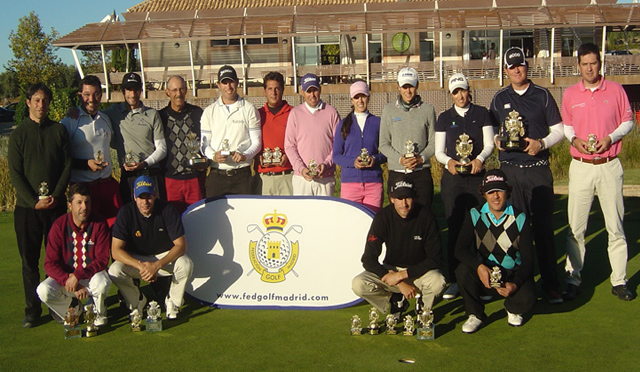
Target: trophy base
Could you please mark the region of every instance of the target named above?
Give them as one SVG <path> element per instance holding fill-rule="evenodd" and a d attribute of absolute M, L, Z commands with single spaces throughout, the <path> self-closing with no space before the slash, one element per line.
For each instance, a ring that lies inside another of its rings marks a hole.
<path fill-rule="evenodd" d="M 526 142 L 522 139 L 504 139 L 499 141 L 501 149 L 502 147 L 506 152 L 518 151 L 523 151 L 526 146 Z"/>
<path fill-rule="evenodd" d="M 78 325 L 72 327 L 64 325 L 64 338 L 67 339 L 72 339 L 81 338 L 82 336 L 82 332 L 81 327 Z"/>
<path fill-rule="evenodd" d="M 415 156 L 416 155 L 412 153 L 410 154 L 404 154 L 404 157 L 407 158 L 414 158 Z"/>
<path fill-rule="evenodd" d="M 186 166 L 194 170 L 198 171 L 205 170 L 209 165 L 209 159 L 203 158 L 191 158 L 193 159 L 188 159 L 186 162 Z"/>
<path fill-rule="evenodd" d="M 379 329 L 377 328 L 369 328 L 369 334 L 372 335 L 378 335 L 379 333 Z"/>
<path fill-rule="evenodd" d="M 458 165 L 460 166 L 455 166 L 455 169 L 457 173 L 462 174 L 470 174 L 471 172 L 471 166 L 463 165 Z"/>
<path fill-rule="evenodd" d="M 423 328 L 418 328 L 417 331 L 417 339 L 420 340 L 431 340 L 435 339 L 435 324 L 432 324 L 431 326 Z"/>
<path fill-rule="evenodd" d="M 40 201 L 41 200 L 49 198 L 49 196 L 40 196 L 38 197 Z"/>
<path fill-rule="evenodd" d="M 490 283 L 490 287 L 493 288 L 501 288 L 503 287 L 503 283 L 501 282 L 495 283 L 491 282 L 493 283 Z"/>
<path fill-rule="evenodd" d="M 318 172 L 309 172 L 308 175 L 312 177 L 316 177 L 318 174 Z"/>
<path fill-rule="evenodd" d="M 220 155 L 224 156 L 228 156 L 231 155 L 231 151 L 220 151 Z"/>
<path fill-rule="evenodd" d="M 162 325 L 162 321 L 159 319 L 155 320 L 149 319 L 146 320 L 145 328 L 146 332 L 159 332 L 163 330 Z"/>
<path fill-rule="evenodd" d="M 405 330 L 404 332 L 403 330 L 403 335 L 406 336 L 412 336 L 414 335 L 414 331 L 409 331 Z"/>
<path fill-rule="evenodd" d="M 384 332 L 388 335 L 396 335 L 397 333 L 398 332 L 394 329 L 389 329 Z"/>
<path fill-rule="evenodd" d="M 350 332 L 351 335 L 354 336 L 358 335 L 362 335 L 362 329 L 360 328 L 352 328 Z"/>
<path fill-rule="evenodd" d="M 97 329 L 93 329 L 93 330 L 86 329 L 86 337 L 94 337 L 98 335 L 98 331 Z"/>
<path fill-rule="evenodd" d="M 133 326 L 132 324 L 131 329 L 131 331 L 134 332 L 139 332 L 141 331 L 141 327 L 139 326 Z"/>

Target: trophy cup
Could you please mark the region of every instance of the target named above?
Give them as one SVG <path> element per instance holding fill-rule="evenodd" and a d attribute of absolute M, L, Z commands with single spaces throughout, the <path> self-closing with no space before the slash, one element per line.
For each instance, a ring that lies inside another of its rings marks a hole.
<path fill-rule="evenodd" d="M 87 325 L 85 331 L 87 337 L 95 337 L 98 333 L 98 327 L 94 323 L 97 316 L 95 309 L 95 304 L 89 304 L 84 307 L 85 312 L 84 319 Z"/>
<path fill-rule="evenodd" d="M 473 152 L 473 146 L 472 141 L 466 133 L 460 135 L 455 147 L 456 151 L 456 155 L 460 156 L 460 161 L 461 165 L 454 166 L 456 171 L 461 174 L 469 174 L 471 170 L 471 166 L 469 164 L 471 160 L 467 157 Z"/>
<path fill-rule="evenodd" d="M 527 146 L 523 138 L 525 134 L 525 129 L 520 114 L 514 110 L 509 113 L 509 117 L 505 119 L 500 136 L 497 138 L 500 143 L 500 147 L 507 151 L 521 151 Z"/>
<path fill-rule="evenodd" d="M 409 140 L 408 139 L 405 143 L 405 150 L 404 157 L 407 158 L 411 158 L 415 157 L 415 152 L 416 154 L 415 147 L 416 147 L 413 141 Z"/>
<path fill-rule="evenodd" d="M 403 335 L 406 336 L 413 336 L 415 328 L 414 321 L 411 315 L 406 315 L 404 321 L 404 330 Z"/>
<path fill-rule="evenodd" d="M 141 317 L 139 313 L 138 309 L 134 309 L 130 314 L 131 322 L 131 331 L 133 332 L 137 332 L 141 331 Z"/>
<path fill-rule="evenodd" d="M 589 134 L 587 142 L 587 151 L 591 153 L 592 153 L 596 152 L 597 136 L 593 134 Z"/>
<path fill-rule="evenodd" d="M 498 288 L 502 287 L 502 281 L 501 283 L 502 274 L 500 269 L 498 266 L 494 266 L 491 273 L 490 274 L 490 287 L 493 288 Z"/>
<path fill-rule="evenodd" d="M 223 139 L 221 147 L 220 154 L 223 156 L 228 156 L 231 154 L 229 140 L 227 139 Z"/>
<path fill-rule="evenodd" d="M 130 166 L 134 166 L 137 161 L 137 157 L 133 153 L 131 150 L 127 150 L 125 156 L 124 161 L 125 165 Z"/>
<path fill-rule="evenodd" d="M 64 331 L 65 339 L 73 339 L 82 337 L 82 333 L 81 328 L 79 324 L 79 314 L 76 314 L 76 309 L 72 307 L 67 310 L 64 322 Z"/>
<path fill-rule="evenodd" d="M 104 159 L 105 159 L 104 155 L 101 150 L 97 150 L 97 151 L 94 155 L 94 160 L 99 163 L 102 164 L 104 163 Z"/>
<path fill-rule="evenodd" d="M 281 149 L 279 147 L 275 147 L 273 150 L 272 155 L 272 163 L 275 164 L 280 164 L 282 161 L 283 154 Z"/>
<path fill-rule="evenodd" d="M 189 153 L 189 159 L 186 160 L 186 166 L 194 170 L 198 171 L 205 170 L 208 166 L 209 160 L 201 155 L 199 151 L 200 146 L 200 142 L 197 138 L 197 133 L 190 132 L 186 135 L 187 139 L 186 143 Z"/>
<path fill-rule="evenodd" d="M 435 337 L 435 326 L 433 322 L 434 318 L 433 311 L 425 307 L 422 312 L 418 316 L 418 320 L 420 324 L 420 328 L 418 328 L 417 333 L 417 340 L 433 340 Z"/>
<path fill-rule="evenodd" d="M 388 314 L 385 319 L 386 328 L 386 332 L 384 332 L 388 335 L 394 335 L 397 333 L 395 327 L 396 326 L 398 321 L 395 316 L 391 315 L 393 314 Z"/>
<path fill-rule="evenodd" d="M 270 166 L 273 162 L 273 155 L 272 150 L 268 147 L 266 147 L 263 151 L 263 165 L 268 166 Z"/>
<path fill-rule="evenodd" d="M 162 331 L 162 326 L 161 311 L 157 302 L 154 301 L 149 302 L 149 307 L 147 311 L 147 316 L 146 320 L 145 327 L 146 332 L 157 332 Z"/>
<path fill-rule="evenodd" d="M 370 156 L 368 151 L 367 148 L 362 148 L 359 156 L 360 162 L 363 166 L 369 166 L 369 160 Z"/>
<path fill-rule="evenodd" d="M 374 307 L 372 307 L 369 313 L 369 318 L 370 322 L 369 327 L 369 334 L 374 335 L 380 334 L 379 333 L 379 328 L 377 324 L 378 319 L 379 315 Z"/>
<path fill-rule="evenodd" d="M 351 320 L 351 332 L 350 330 L 351 335 L 360 335 L 362 334 L 361 321 L 360 317 L 358 315 L 354 315 Z"/>
<path fill-rule="evenodd" d="M 318 170 L 318 166 L 314 159 L 310 159 L 308 168 L 309 170 L 309 176 L 310 176 L 314 177 L 318 175 L 319 171 Z"/>
<path fill-rule="evenodd" d="M 42 182 L 39 187 L 38 191 L 39 199 L 47 199 L 49 196 L 49 190 L 47 182 Z"/>

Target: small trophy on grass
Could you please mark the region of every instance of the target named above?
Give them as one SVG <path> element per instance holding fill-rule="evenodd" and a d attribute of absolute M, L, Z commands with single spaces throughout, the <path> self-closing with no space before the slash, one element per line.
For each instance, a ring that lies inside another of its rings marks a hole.
<path fill-rule="evenodd" d="M 351 335 L 361 335 L 362 333 L 361 320 L 359 316 L 358 315 L 354 315 L 351 320 L 351 332 L 350 330 Z"/>
<path fill-rule="evenodd" d="M 404 319 L 404 330 L 403 335 L 406 336 L 413 336 L 414 334 L 415 326 L 414 321 L 411 315 L 406 315 Z"/>
<path fill-rule="evenodd" d="M 138 309 L 134 309 L 130 314 L 131 324 L 131 331 L 134 332 L 140 332 L 141 330 L 141 320 L 142 322 L 141 316 L 139 313 Z"/>
<path fill-rule="evenodd" d="M 87 325 L 85 331 L 87 337 L 92 337 L 97 336 L 98 332 L 98 327 L 94 324 L 96 319 L 97 315 L 95 311 L 95 304 L 89 304 L 84 307 L 85 312 L 84 319 Z"/>
<path fill-rule="evenodd" d="M 157 302 L 152 300 L 149 304 L 149 307 L 147 311 L 147 316 L 146 320 L 145 327 L 146 332 L 157 332 L 162 331 L 162 326 L 161 311 Z"/>
<path fill-rule="evenodd" d="M 433 311 L 425 307 L 422 312 L 418 315 L 418 319 L 420 326 L 417 331 L 417 340 L 433 340 L 435 337 L 435 326 L 433 322 L 434 318 Z"/>
<path fill-rule="evenodd" d="M 376 307 L 372 307 L 369 313 L 369 318 L 370 322 L 369 325 L 369 334 L 374 335 L 380 334 L 379 333 L 379 327 L 377 323 L 379 316 L 375 308 Z"/>
<path fill-rule="evenodd" d="M 79 314 L 76 313 L 76 308 L 70 307 L 67 311 L 64 321 L 65 339 L 73 339 L 82 337 L 82 333 L 81 328 L 79 324 Z"/>
<path fill-rule="evenodd" d="M 386 328 L 386 332 L 384 332 L 388 335 L 394 335 L 397 333 L 395 328 L 397 324 L 398 321 L 396 317 L 391 314 L 388 314 L 385 319 Z"/>

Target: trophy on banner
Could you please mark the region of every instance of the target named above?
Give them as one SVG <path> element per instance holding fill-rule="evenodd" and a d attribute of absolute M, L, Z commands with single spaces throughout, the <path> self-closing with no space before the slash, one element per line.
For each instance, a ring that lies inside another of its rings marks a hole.
<path fill-rule="evenodd" d="M 268 147 L 265 147 L 263 151 L 263 165 L 268 166 L 272 164 L 273 162 L 273 154 L 272 150 Z"/>
<path fill-rule="evenodd" d="M 146 320 L 145 327 L 146 332 L 157 332 L 162 331 L 162 326 L 161 311 L 157 302 L 154 301 L 149 302 L 149 307 L 147 311 L 147 316 Z"/>
<path fill-rule="evenodd" d="M 525 130 L 521 115 L 516 111 L 514 110 L 509 113 L 509 117 L 504 120 L 500 135 L 497 138 L 500 144 L 500 147 L 507 151 L 521 151 L 527 146 L 524 140 Z"/>
<path fill-rule="evenodd" d="M 351 320 L 351 332 L 350 330 L 351 335 L 361 335 L 362 333 L 361 320 L 359 316 L 358 315 L 354 315 Z"/>
<path fill-rule="evenodd" d="M 223 156 L 228 156 L 231 154 L 229 140 L 227 139 L 223 139 L 221 147 L 220 154 Z"/>
<path fill-rule="evenodd" d="M 386 328 L 386 332 L 384 332 L 388 335 L 394 335 L 397 333 L 395 328 L 397 324 L 398 321 L 396 317 L 391 314 L 388 314 L 385 319 Z"/>
<path fill-rule="evenodd" d="M 456 153 L 460 157 L 460 161 L 461 165 L 454 166 L 456 171 L 461 174 L 469 174 L 471 171 L 470 160 L 468 157 L 473 151 L 473 143 L 468 134 L 464 133 L 460 135 L 455 147 Z"/>
<path fill-rule="evenodd" d="M 380 334 L 379 333 L 379 327 L 377 323 L 379 316 L 375 308 L 376 307 L 372 307 L 369 313 L 369 318 L 370 322 L 369 327 L 369 334 L 374 335 Z"/>
<path fill-rule="evenodd" d="M 127 150 L 125 156 L 124 161 L 125 165 L 130 166 L 134 166 L 137 161 L 137 157 L 133 153 L 131 150 Z"/>
<path fill-rule="evenodd" d="M 186 135 L 187 139 L 186 143 L 189 153 L 189 159 L 186 160 L 186 166 L 194 170 L 205 170 L 208 166 L 209 160 L 201 155 L 200 150 L 200 142 L 197 137 L 197 133 L 190 132 Z"/>
<path fill-rule="evenodd" d="M 318 165 L 315 161 L 314 159 L 310 159 L 308 168 L 309 172 L 308 174 L 313 177 L 317 176 L 319 174 Z"/>
<path fill-rule="evenodd" d="M 85 312 L 84 319 L 87 325 L 85 331 L 87 337 L 95 337 L 98 333 L 98 327 L 94 323 L 97 316 L 95 309 L 95 304 L 89 304 L 84 307 Z"/>
<path fill-rule="evenodd" d="M 100 164 L 102 165 L 104 163 L 104 159 L 105 159 L 104 155 L 101 150 L 97 150 L 95 154 L 94 155 L 94 160 Z"/>
<path fill-rule="evenodd" d="M 416 150 L 415 149 L 416 146 L 414 142 L 410 140 L 407 140 L 405 143 L 405 148 L 404 146 L 405 151 L 404 156 L 406 158 L 411 158 L 415 157 Z"/>
<path fill-rule="evenodd" d="M 47 199 L 49 196 L 49 190 L 47 182 L 42 182 L 39 187 L 38 190 L 39 199 Z"/>
<path fill-rule="evenodd" d="M 281 147 L 276 147 L 273 149 L 272 156 L 272 163 L 275 164 L 279 164 L 282 162 L 283 154 L 281 149 L 279 148 Z"/>
<path fill-rule="evenodd" d="M 500 269 L 498 266 L 494 266 L 490 274 L 490 287 L 493 288 L 498 288 L 502 287 L 502 281 L 501 283 L 502 274 Z"/>
<path fill-rule="evenodd" d="M 417 340 L 433 340 L 435 337 L 435 326 L 433 322 L 434 318 L 433 311 L 425 307 L 422 312 L 418 315 L 418 319 L 420 326 L 417 331 Z"/>
<path fill-rule="evenodd" d="M 130 314 L 131 324 L 131 331 L 133 332 L 137 332 L 141 331 L 141 320 L 142 322 L 141 316 L 139 313 L 138 309 L 134 309 Z"/>
<path fill-rule="evenodd" d="M 414 335 L 415 327 L 414 321 L 411 315 L 406 315 L 404 321 L 404 330 L 403 335 L 408 336 L 412 336 Z"/>
<path fill-rule="evenodd" d="M 82 337 L 82 333 L 81 328 L 79 324 L 79 314 L 77 314 L 75 308 L 71 307 L 67 311 L 64 321 L 64 331 L 65 339 L 73 339 Z"/>
<path fill-rule="evenodd" d="M 596 151 L 596 145 L 598 140 L 595 134 L 589 134 L 587 141 L 587 151 L 591 153 L 597 152 Z"/>
<path fill-rule="evenodd" d="M 363 166 L 369 166 L 369 161 L 370 156 L 368 151 L 367 148 L 362 148 L 359 156 L 360 162 Z"/>

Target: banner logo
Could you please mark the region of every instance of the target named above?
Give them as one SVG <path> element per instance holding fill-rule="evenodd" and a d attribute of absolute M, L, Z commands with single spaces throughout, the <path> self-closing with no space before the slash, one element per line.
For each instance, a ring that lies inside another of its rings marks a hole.
<path fill-rule="evenodd" d="M 256 223 L 247 226 L 247 231 L 250 233 L 257 230 L 263 235 L 258 241 L 250 241 L 249 248 L 249 256 L 253 269 L 246 275 L 250 275 L 254 270 L 261 275 L 261 280 L 270 283 L 277 283 L 285 280 L 285 275 L 292 271 L 297 278 L 298 274 L 293 270 L 298 258 L 299 242 L 290 242 L 286 235 L 292 230 L 298 234 L 302 233 L 303 229 L 300 225 L 293 225 L 283 233 L 285 227 L 287 223 L 287 217 L 283 214 L 277 214 L 275 209 L 273 214 L 265 214 L 262 220 L 263 225 L 267 229 L 265 234 Z"/>

